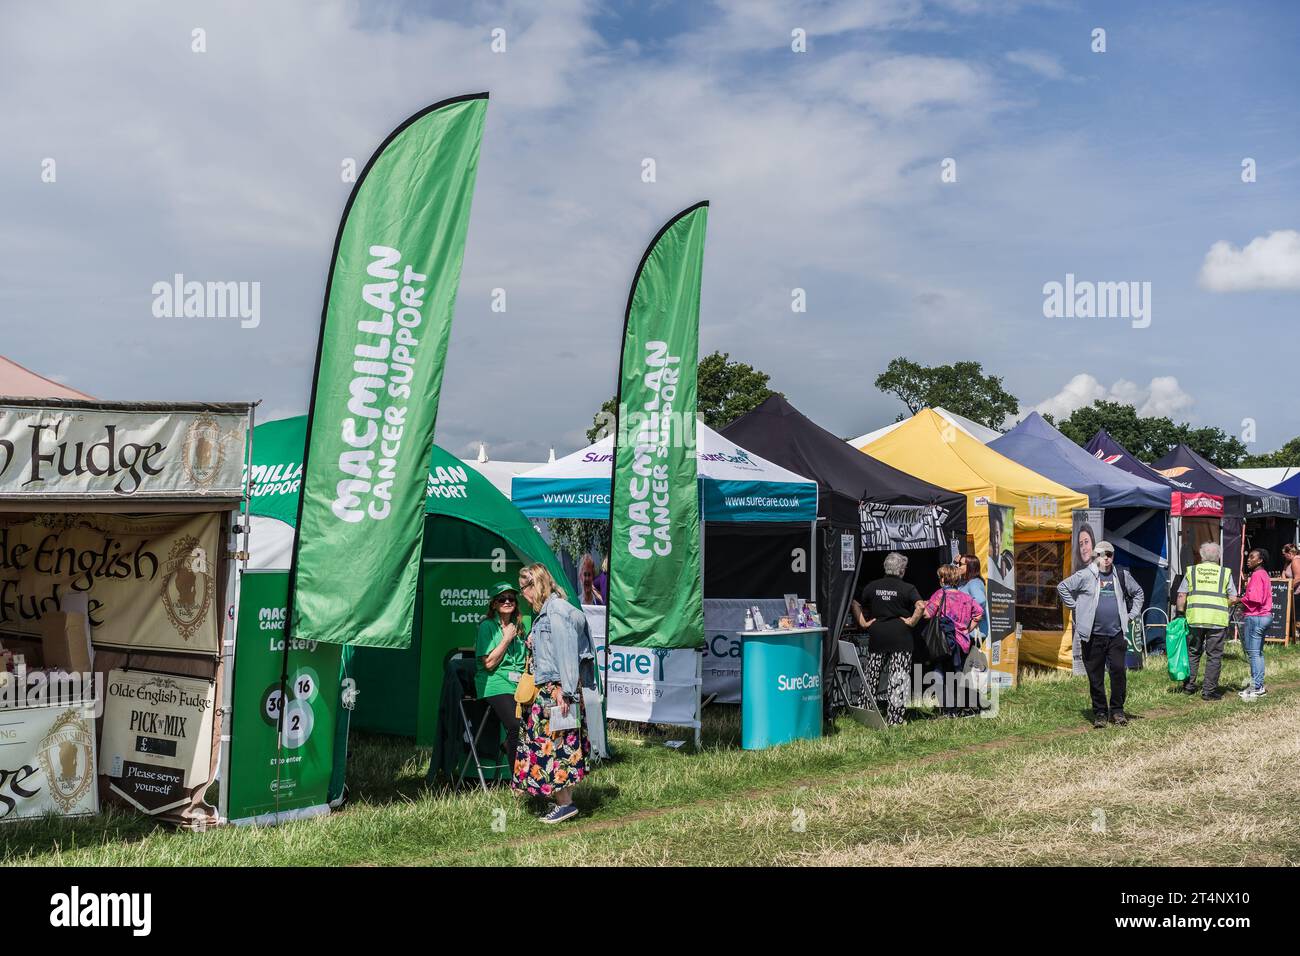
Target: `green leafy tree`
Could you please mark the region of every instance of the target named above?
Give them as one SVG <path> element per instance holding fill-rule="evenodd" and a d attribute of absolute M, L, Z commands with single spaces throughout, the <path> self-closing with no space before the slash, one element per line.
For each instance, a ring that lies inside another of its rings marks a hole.
<path fill-rule="evenodd" d="M 1163 457 L 1178 444 L 1186 444 L 1203 457 L 1222 468 L 1237 467 L 1245 455 L 1245 445 L 1238 439 L 1213 426 L 1194 428 L 1186 423 L 1175 423 L 1167 417 L 1143 417 L 1138 415 L 1135 407 L 1121 402 L 1098 400 L 1093 405 L 1075 410 L 1070 416 L 1054 424 L 1063 434 L 1084 448 L 1099 429 L 1104 429 L 1141 461 L 1151 463 Z"/>
<path fill-rule="evenodd" d="M 715 352 L 699 360 L 697 390 L 697 409 L 706 424 L 713 428 L 720 428 L 756 407 L 774 393 L 768 386 L 770 376 L 748 364 L 730 360 L 729 353 Z M 556 549 L 567 553 L 577 562 L 583 554 L 592 552 L 609 553 L 610 527 L 608 520 L 586 519 L 551 519 L 548 523 Z M 603 402 L 586 433 L 587 440 L 593 443 L 611 433 L 616 427 L 617 398 L 612 397 Z"/>
<path fill-rule="evenodd" d="M 1019 401 L 1004 388 L 1002 377 L 985 374 L 979 361 L 961 361 L 950 365 L 926 366 L 903 357 L 896 357 L 890 361 L 885 371 L 876 378 L 875 385 L 881 391 L 895 396 L 914 414 L 924 408 L 941 406 L 950 411 L 995 429 L 1001 429 L 1004 421 L 1019 412 Z"/>
<path fill-rule="evenodd" d="M 610 542 L 610 524 L 608 520 L 592 519 L 552 518 L 547 521 L 553 544 L 557 553 L 567 553 L 576 564 L 580 561 L 582 556 L 587 553 L 608 554 Z"/>
<path fill-rule="evenodd" d="M 723 427 L 759 405 L 775 392 L 769 386 L 770 376 L 748 364 L 729 360 L 729 353 L 714 352 L 700 360 L 698 367 L 697 390 L 697 411 L 709 427 L 716 429 Z M 594 442 L 611 433 L 616 426 L 616 398 L 611 397 L 603 403 L 586 435 L 589 442 Z"/>
<path fill-rule="evenodd" d="M 612 432 L 615 426 L 617 397 L 612 397 L 603 402 L 598 412 L 594 417 L 592 426 L 586 430 L 586 436 L 589 443 L 594 443 Z"/>
<path fill-rule="evenodd" d="M 700 360 L 698 371 L 698 410 L 709 427 L 719 429 L 752 410 L 775 393 L 769 386 L 770 376 L 748 364 L 729 360 L 729 353 L 714 352 Z"/>
<path fill-rule="evenodd" d="M 1276 451 L 1262 454 L 1246 455 L 1241 462 L 1242 467 L 1300 467 L 1300 436 L 1289 441 Z"/>

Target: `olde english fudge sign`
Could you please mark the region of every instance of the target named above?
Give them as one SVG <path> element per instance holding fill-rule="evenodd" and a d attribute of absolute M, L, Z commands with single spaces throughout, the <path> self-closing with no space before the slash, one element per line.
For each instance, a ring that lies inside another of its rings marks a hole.
<path fill-rule="evenodd" d="M 143 498 L 241 497 L 247 414 L 218 411 L 178 412 L 129 411 L 75 406 L 44 407 L 0 404 L 0 501 L 48 496 L 89 500 Z"/>
<path fill-rule="evenodd" d="M 100 769 L 110 777 L 110 788 L 146 813 L 156 813 L 182 805 L 188 800 L 187 789 L 207 782 L 210 764 L 213 720 L 214 684 L 207 680 L 139 671 L 112 670 L 107 674 Z"/>

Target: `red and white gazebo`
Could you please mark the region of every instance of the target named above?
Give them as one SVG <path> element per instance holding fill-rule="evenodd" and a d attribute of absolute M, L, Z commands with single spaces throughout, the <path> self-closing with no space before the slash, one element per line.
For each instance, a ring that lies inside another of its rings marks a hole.
<path fill-rule="evenodd" d="M 0 396 L 34 398 L 89 399 L 94 397 L 40 375 L 5 357 L 0 355 Z"/>

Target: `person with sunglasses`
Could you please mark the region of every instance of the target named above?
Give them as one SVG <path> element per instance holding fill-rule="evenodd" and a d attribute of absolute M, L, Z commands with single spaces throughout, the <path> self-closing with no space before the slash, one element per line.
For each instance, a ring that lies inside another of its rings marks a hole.
<path fill-rule="evenodd" d="M 1073 611 L 1073 629 L 1080 643 L 1085 669 L 1088 677 L 1094 728 L 1103 730 L 1109 722 L 1123 727 L 1128 721 L 1124 708 L 1126 700 L 1126 668 L 1127 632 L 1132 621 L 1140 621 L 1145 599 L 1144 592 L 1126 568 L 1114 565 L 1115 549 L 1109 541 L 1100 541 L 1095 546 L 1091 562 L 1058 584 L 1057 590 L 1063 604 Z M 1110 680 L 1109 704 L 1105 691 L 1105 679 L 1108 673 Z"/>
<path fill-rule="evenodd" d="M 512 762 L 517 750 L 520 721 L 516 714 L 514 694 L 525 665 L 524 629 L 520 614 L 517 588 L 505 582 L 499 582 L 491 587 L 487 615 L 478 627 L 475 644 L 476 669 L 475 682 L 478 699 L 485 701 L 506 730 L 506 753 Z"/>

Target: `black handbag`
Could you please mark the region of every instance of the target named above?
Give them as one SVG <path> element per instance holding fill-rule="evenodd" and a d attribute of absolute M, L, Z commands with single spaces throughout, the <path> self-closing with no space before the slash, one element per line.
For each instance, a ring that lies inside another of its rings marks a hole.
<path fill-rule="evenodd" d="M 927 662 L 937 661 L 951 653 L 951 649 L 943 627 L 943 611 L 946 600 L 946 593 L 944 593 L 935 615 L 928 620 L 922 633 L 923 643 L 926 653 Z"/>

